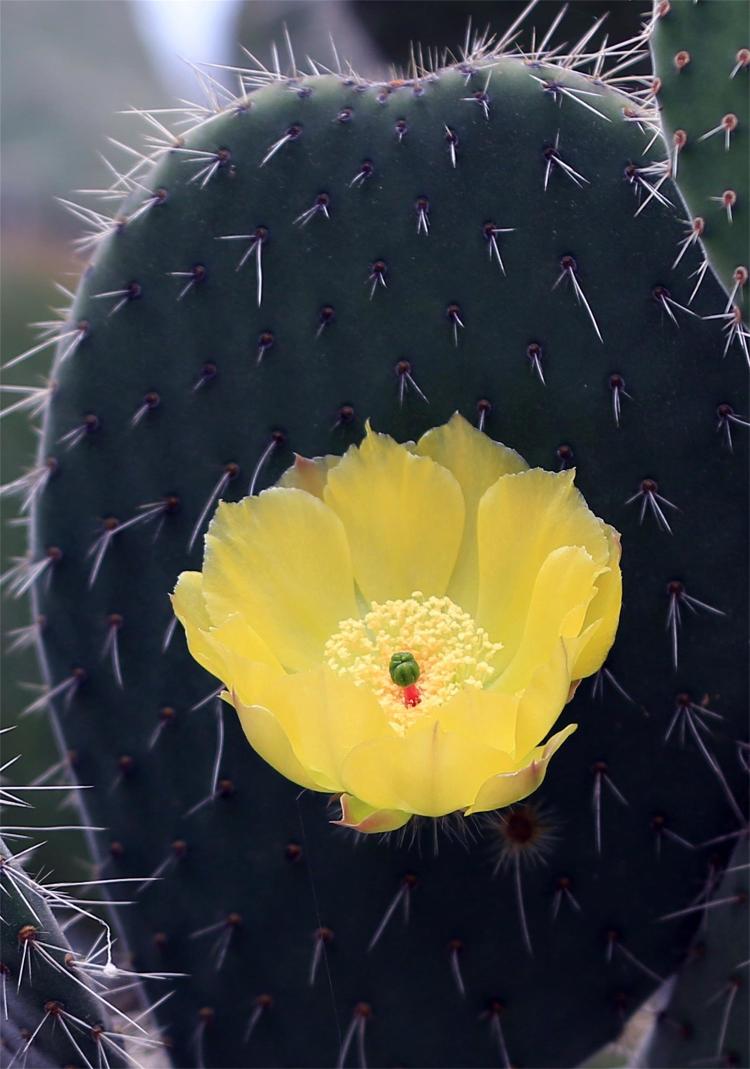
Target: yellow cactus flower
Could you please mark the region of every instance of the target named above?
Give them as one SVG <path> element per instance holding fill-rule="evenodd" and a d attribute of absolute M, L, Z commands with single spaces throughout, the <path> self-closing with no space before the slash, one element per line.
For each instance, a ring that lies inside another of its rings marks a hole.
<path fill-rule="evenodd" d="M 434 817 L 459 811 L 466 815 L 503 807 L 529 795 L 542 783 L 550 758 L 576 728 L 572 723 L 548 737 L 577 681 L 599 669 L 614 639 L 621 605 L 620 535 L 591 512 L 573 483 L 574 473 L 530 469 L 521 456 L 455 417 L 406 446 L 369 429 L 363 442 L 340 458 L 298 459 L 275 487 L 238 503 L 220 503 L 207 533 L 203 571 L 181 574 L 172 600 L 194 658 L 222 682 L 251 745 L 275 770 L 307 789 L 341 795 L 341 823 L 364 832 L 395 830 L 415 815 Z"/>

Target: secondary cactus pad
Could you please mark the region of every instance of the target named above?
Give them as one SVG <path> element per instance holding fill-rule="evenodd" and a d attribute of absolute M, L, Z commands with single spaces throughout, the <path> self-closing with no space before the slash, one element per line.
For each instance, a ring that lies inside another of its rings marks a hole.
<path fill-rule="evenodd" d="M 750 222 L 749 208 L 750 98 L 747 79 L 750 73 L 750 35 L 745 4 L 731 0 L 656 0 L 651 35 L 659 108 L 671 149 L 674 173 L 689 210 L 688 228 L 701 239 L 715 271 L 736 306 L 747 296 Z"/>

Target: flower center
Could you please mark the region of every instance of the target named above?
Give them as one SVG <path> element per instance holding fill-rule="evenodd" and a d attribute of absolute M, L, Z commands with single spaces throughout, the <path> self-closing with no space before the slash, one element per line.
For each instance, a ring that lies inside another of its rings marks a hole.
<path fill-rule="evenodd" d="M 416 590 L 410 598 L 371 603 L 370 610 L 361 618 L 350 618 L 341 622 L 338 630 L 326 643 L 324 654 L 327 664 L 339 674 L 351 676 L 355 685 L 370 688 L 387 713 L 394 729 L 401 732 L 427 711 L 443 704 L 465 687 L 483 688 L 493 675 L 492 658 L 503 644 L 492 642 L 487 632 L 448 597 L 428 597 Z"/>

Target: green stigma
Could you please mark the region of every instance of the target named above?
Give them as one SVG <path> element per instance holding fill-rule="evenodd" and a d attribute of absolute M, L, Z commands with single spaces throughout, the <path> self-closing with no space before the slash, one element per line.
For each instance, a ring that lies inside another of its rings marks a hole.
<path fill-rule="evenodd" d="M 401 687 L 406 687 L 415 684 L 419 678 L 420 674 L 420 669 L 413 655 L 408 652 L 396 652 L 391 657 L 389 667 L 390 676 L 394 683 Z"/>

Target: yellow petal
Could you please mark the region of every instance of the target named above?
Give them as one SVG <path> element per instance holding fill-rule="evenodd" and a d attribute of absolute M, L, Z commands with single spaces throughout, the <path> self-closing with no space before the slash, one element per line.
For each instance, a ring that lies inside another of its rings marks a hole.
<path fill-rule="evenodd" d="M 469 806 L 483 781 L 504 768 L 512 767 L 506 755 L 458 734 L 443 731 L 437 722 L 426 716 L 419 720 L 402 736 L 393 735 L 362 744 L 351 751 L 343 766 L 344 788 L 377 809 L 395 809 L 431 817 L 440 816 Z"/>
<path fill-rule="evenodd" d="M 301 489 L 323 500 L 323 493 L 330 469 L 339 463 L 341 458 L 332 454 L 310 459 L 296 454 L 294 464 L 285 471 L 279 480 L 277 486 Z"/>
<path fill-rule="evenodd" d="M 476 612 L 478 592 L 477 513 L 480 499 L 488 488 L 501 476 L 525 470 L 529 467 L 520 454 L 493 440 L 475 428 L 456 412 L 447 423 L 429 431 L 421 437 L 416 447 L 418 454 L 428 456 L 452 473 L 461 487 L 466 509 L 464 531 L 455 570 L 448 588 L 448 595 L 470 613 Z"/>
<path fill-rule="evenodd" d="M 301 489 L 316 496 L 322 500 L 324 491 L 330 470 L 340 462 L 341 456 L 327 454 L 320 457 L 308 458 L 295 453 L 294 464 L 287 469 L 278 481 L 277 486 Z M 413 442 L 404 443 L 403 447 L 413 453 L 416 448 Z"/>
<path fill-rule="evenodd" d="M 201 573 L 187 571 L 180 574 L 173 594 L 171 598 L 174 613 L 184 629 L 190 655 L 207 671 L 218 678 L 222 678 L 223 668 L 222 659 L 209 640 L 207 632 L 210 627 L 210 620 L 208 616 L 203 595 Z"/>
<path fill-rule="evenodd" d="M 246 670 L 247 662 L 259 662 L 268 666 L 280 673 L 283 671 L 281 664 L 269 647 L 241 616 L 235 614 L 217 627 L 212 627 L 207 634 L 207 640 L 222 658 L 225 674 L 222 678 L 230 681 Z"/>
<path fill-rule="evenodd" d="M 256 497 L 246 498 L 235 504 L 220 503 L 207 535 L 202 587 L 209 615 L 216 626 L 232 615 L 240 614 L 271 648 L 288 670 L 304 670 L 321 660 L 324 643 L 342 620 L 356 614 L 350 554 L 343 526 L 333 511 L 312 495 L 297 489 L 273 488 Z"/>
<path fill-rule="evenodd" d="M 576 657 L 572 669 L 572 679 L 579 679 L 591 675 L 601 667 L 614 641 L 618 625 L 622 599 L 622 578 L 619 565 L 621 550 L 619 533 L 609 525 L 604 526 L 609 548 L 608 569 L 599 576 L 596 583 L 597 592 L 588 609 L 584 623 L 584 629 L 598 621 L 599 626 L 592 629 L 589 641 L 583 644 Z"/>
<path fill-rule="evenodd" d="M 451 473 L 427 457 L 419 457 L 387 436 L 369 431 L 359 448 L 351 448 L 329 474 L 323 498 L 340 517 L 345 526 L 350 545 L 355 579 L 367 601 L 407 598 L 416 590 L 438 596 L 444 594 L 455 563 L 464 523 L 464 505 L 460 488 Z"/>
<path fill-rule="evenodd" d="M 524 767 L 514 771 L 502 772 L 487 779 L 481 786 L 473 802 L 466 811 L 465 815 L 506 807 L 526 797 L 538 788 L 545 778 L 548 763 L 562 744 L 576 729 L 577 725 L 571 724 L 551 737 L 545 745 L 533 751 Z"/>
<path fill-rule="evenodd" d="M 495 690 L 465 687 L 435 711 L 435 717 L 444 731 L 454 732 L 508 754 L 513 754 L 516 748 L 516 720 L 520 696 Z M 533 742 L 539 741 L 540 735 Z"/>
<path fill-rule="evenodd" d="M 504 647 L 496 657 L 498 667 L 506 666 L 514 657 L 524 631 L 533 589 L 540 569 L 551 552 L 563 546 L 583 546 L 598 565 L 607 566 L 608 548 L 603 522 L 594 516 L 573 484 L 574 471 L 552 473 L 539 469 L 501 477 L 484 493 L 478 508 L 478 540 L 480 589 L 477 616 L 479 624 L 488 630 L 494 641 L 502 642 Z"/>
<path fill-rule="evenodd" d="M 555 723 L 570 697 L 570 667 L 571 661 L 566 640 L 559 639 L 550 657 L 535 670 L 528 685 L 520 696 L 516 721 L 516 734 L 514 752 L 518 755 L 525 755 L 545 737 Z"/>
<path fill-rule="evenodd" d="M 175 614 L 184 627 L 189 650 L 194 659 L 209 672 L 228 685 L 236 672 L 235 662 L 260 661 L 281 671 L 280 664 L 270 649 L 244 619 L 237 615 L 229 618 L 218 628 L 212 627 L 206 610 L 202 587 L 202 574 L 197 572 L 183 572 L 179 577 L 172 599 Z"/>
<path fill-rule="evenodd" d="M 321 790 L 340 791 L 344 789 L 341 768 L 350 751 L 364 740 L 390 736 L 392 732 L 381 706 L 369 690 L 354 685 L 349 678 L 337 674 L 325 666 L 290 675 L 277 672 L 263 665 L 247 663 L 243 674 L 232 680 L 232 688 L 244 707 L 261 706 L 270 711 L 281 726 L 299 763 L 316 779 Z"/>
<path fill-rule="evenodd" d="M 244 705 L 238 695 L 233 692 L 232 702 L 239 716 L 243 730 L 250 744 L 260 757 L 286 778 L 308 789 L 315 790 L 328 789 L 321 786 L 312 773 L 304 767 L 295 754 L 288 737 L 283 728 L 271 711 L 259 705 Z"/>
<path fill-rule="evenodd" d="M 332 823 L 364 833 L 379 833 L 393 831 L 403 827 L 411 818 L 412 814 L 394 810 L 379 810 L 367 805 L 360 800 L 348 794 L 343 794 L 340 799 L 342 811 L 341 819 Z"/>
<path fill-rule="evenodd" d="M 574 638 L 580 634 L 588 608 L 597 591 L 596 580 L 603 570 L 594 561 L 586 550 L 577 546 L 566 546 L 552 551 L 539 568 L 531 593 L 522 635 L 515 656 L 498 680 L 498 686 L 509 693 L 527 686 L 536 668 L 552 657 L 562 638 Z"/>

